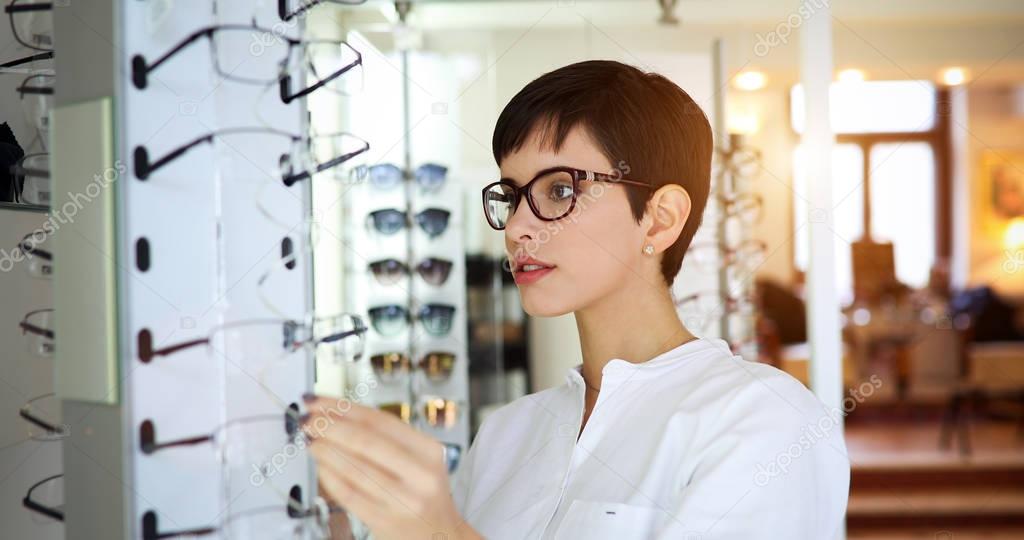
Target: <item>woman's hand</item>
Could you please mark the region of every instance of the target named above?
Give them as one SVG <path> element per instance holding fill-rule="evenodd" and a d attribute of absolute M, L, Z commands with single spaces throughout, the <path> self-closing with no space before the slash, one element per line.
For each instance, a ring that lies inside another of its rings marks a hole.
<path fill-rule="evenodd" d="M 443 444 L 416 430 L 392 414 L 354 403 L 348 399 L 308 396 L 306 400 L 308 415 L 304 422 L 304 429 L 311 439 L 309 449 L 318 464 L 319 481 L 327 498 L 353 513 L 369 527 L 375 539 L 437 539 L 456 540 L 481 538 L 460 516 L 451 495 Z"/>

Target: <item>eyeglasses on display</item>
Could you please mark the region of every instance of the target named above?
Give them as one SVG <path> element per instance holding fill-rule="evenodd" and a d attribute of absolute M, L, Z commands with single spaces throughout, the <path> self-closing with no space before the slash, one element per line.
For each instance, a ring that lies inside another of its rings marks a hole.
<path fill-rule="evenodd" d="M 145 181 L 153 173 L 201 144 L 219 144 L 221 149 L 235 153 L 248 160 L 242 149 L 271 148 L 286 140 L 291 146 L 289 152 L 281 155 L 278 160 L 278 171 L 285 186 L 290 186 L 313 175 L 336 167 L 368 151 L 370 143 L 354 135 L 342 132 L 326 135 L 303 136 L 270 128 L 243 127 L 223 129 L 207 133 L 172 150 L 153 161 L 145 146 L 137 146 L 133 151 L 135 177 Z M 357 182 L 359 167 L 345 169 L 333 176 L 337 179 Z"/>
<path fill-rule="evenodd" d="M 30 486 L 22 500 L 22 505 L 33 512 L 49 519 L 64 522 L 63 473 L 47 477 Z"/>
<path fill-rule="evenodd" d="M 407 329 L 411 319 L 408 310 L 403 306 L 396 304 L 371 307 L 368 311 L 373 328 L 382 336 L 391 337 L 395 336 Z M 429 303 L 420 307 L 416 316 L 421 322 L 428 333 L 437 336 L 443 336 L 450 332 L 452 325 L 455 307 L 449 304 Z"/>
<path fill-rule="evenodd" d="M 366 0 L 278 0 L 278 14 L 282 21 L 286 22 L 320 4 L 332 4 L 349 6 L 360 5 L 366 2 Z"/>
<path fill-rule="evenodd" d="M 362 55 L 343 40 L 310 40 L 292 39 L 272 29 L 255 25 L 213 25 L 196 30 L 154 61 L 148 62 L 143 55 L 135 55 L 132 59 L 131 77 L 135 88 L 144 89 L 148 86 L 148 76 L 188 46 L 203 38 L 209 39 L 213 66 L 218 75 L 224 79 L 245 84 L 264 85 L 279 83 L 282 102 L 288 103 L 323 88 L 346 94 L 355 93 L 362 85 Z M 295 71 L 304 71 L 311 82 L 293 91 L 292 87 Z"/>
<path fill-rule="evenodd" d="M 383 209 L 370 212 L 367 218 L 368 225 L 383 235 L 394 235 L 409 224 L 407 212 L 395 209 Z M 430 238 L 435 238 L 444 233 L 448 225 L 450 214 L 448 210 L 437 208 L 427 208 L 417 213 L 414 217 L 415 221 Z"/>
<path fill-rule="evenodd" d="M 583 170 L 570 167 L 560 166 L 545 169 L 537 173 L 531 180 L 521 187 L 517 186 L 511 179 L 504 178 L 483 188 L 482 197 L 485 216 L 490 226 L 496 230 L 504 230 L 507 223 L 518 207 L 521 199 L 524 195 L 531 210 L 536 217 L 545 221 L 556 221 L 569 215 L 576 206 L 579 193 L 581 181 L 618 183 L 648 189 L 653 189 L 651 185 L 641 182 L 623 179 L 619 174 L 609 174 Z"/>
<path fill-rule="evenodd" d="M 402 184 L 405 175 L 403 170 L 395 165 L 386 163 L 374 165 L 369 167 L 368 175 L 371 183 L 376 189 L 387 190 L 392 189 Z M 413 177 L 421 189 L 428 192 L 438 190 L 444 183 L 447 176 L 447 167 L 431 163 L 427 163 L 419 166 L 413 173 Z"/>
<path fill-rule="evenodd" d="M 199 536 L 214 536 L 233 539 L 269 538 L 327 540 L 331 538 L 329 526 L 330 514 L 344 512 L 342 508 L 328 504 L 323 498 L 317 497 L 312 506 L 305 509 L 300 501 L 291 496 L 286 503 L 275 505 L 268 505 L 232 513 L 215 525 L 179 530 L 161 530 L 157 513 L 149 510 L 143 514 L 141 526 L 143 540 L 154 540 L 172 538 L 191 538 Z"/>
<path fill-rule="evenodd" d="M 372 367 L 378 379 L 387 382 L 393 382 L 411 371 L 412 363 L 408 355 L 400 352 L 389 352 L 374 355 L 370 357 Z M 431 382 L 437 383 L 446 381 L 450 378 L 454 368 L 456 357 L 454 353 L 439 351 L 432 351 L 423 355 L 416 366 Z"/>
<path fill-rule="evenodd" d="M 59 415 L 59 401 L 54 393 L 48 393 L 30 399 L 19 409 L 19 416 L 29 424 L 29 438 L 38 441 L 52 441 L 67 438 L 70 434 L 70 426 L 46 419 L 44 415 Z"/>
<path fill-rule="evenodd" d="M 349 361 L 356 361 L 361 357 L 364 345 L 364 338 L 367 328 L 360 316 L 352 314 L 343 314 L 334 316 L 314 317 L 304 322 L 286 319 L 260 319 L 236 321 L 219 326 L 203 337 L 154 349 L 152 333 L 147 329 L 140 330 L 137 337 L 137 350 L 140 361 L 147 363 L 157 357 L 169 356 L 181 351 L 202 345 L 210 346 L 218 334 L 223 336 L 228 347 L 263 349 L 263 342 L 257 341 L 258 337 L 273 336 L 279 347 L 278 351 L 265 351 L 270 359 L 278 358 L 281 353 L 290 353 L 303 348 L 321 348 L 327 346 L 337 350 L 337 355 Z"/>
<path fill-rule="evenodd" d="M 36 95 L 53 95 L 56 76 L 49 74 L 34 74 L 24 79 L 16 89 L 17 93 L 19 94 L 19 98 L 24 99 L 25 94 Z"/>
<path fill-rule="evenodd" d="M 457 423 L 463 402 L 430 395 L 420 396 L 414 417 L 412 406 L 407 402 L 390 402 L 378 404 L 378 409 L 394 415 L 406 423 L 410 423 L 417 418 L 430 427 L 444 429 L 450 429 Z"/>
<path fill-rule="evenodd" d="M 53 51 L 53 25 L 52 18 L 53 2 L 12 0 L 3 8 L 8 17 L 14 38 L 21 45 L 27 48 L 38 51 Z"/>
<path fill-rule="evenodd" d="M 383 285 L 394 285 L 410 274 L 409 267 L 402 261 L 392 258 L 369 262 L 369 268 L 376 280 Z M 447 281 L 453 265 L 452 261 L 430 257 L 421 261 L 415 266 L 415 270 L 424 281 L 433 286 L 441 286 Z"/>

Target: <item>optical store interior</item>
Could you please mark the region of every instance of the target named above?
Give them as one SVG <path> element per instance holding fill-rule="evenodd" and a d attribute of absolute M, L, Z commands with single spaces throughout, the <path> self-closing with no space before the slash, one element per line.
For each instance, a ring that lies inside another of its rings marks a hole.
<path fill-rule="evenodd" d="M 853 539 L 1024 539 L 1024 3 L 1017 0 L 803 0 L 363 0 L 5 0 L 0 46 L 0 537 L 15 539 L 106 538 L 348 538 L 310 515 L 324 502 L 314 460 L 301 451 L 267 461 L 305 409 L 303 395 L 338 396 L 387 413 L 443 444 L 444 469 L 453 476 L 488 416 L 524 396 L 561 386 L 583 357 L 575 315 L 528 315 L 509 260 L 507 231 L 495 229 L 480 196 L 502 176 L 491 144 L 498 116 L 520 89 L 546 73 L 584 60 L 613 60 L 663 75 L 688 93 L 710 121 L 714 137 L 708 206 L 670 290 L 680 321 L 697 337 L 720 340 L 746 362 L 768 364 L 797 380 L 840 415 L 851 472 L 842 537 Z M 366 537 L 353 518 L 351 536 Z"/>

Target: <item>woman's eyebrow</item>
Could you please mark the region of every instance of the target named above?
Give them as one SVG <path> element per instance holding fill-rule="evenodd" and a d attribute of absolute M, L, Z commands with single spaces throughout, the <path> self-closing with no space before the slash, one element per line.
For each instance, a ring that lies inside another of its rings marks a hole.
<path fill-rule="evenodd" d="M 506 181 L 510 182 L 516 186 L 517 187 L 521 187 L 520 183 L 513 178 L 505 176 L 503 176 L 499 179 L 502 181 Z"/>

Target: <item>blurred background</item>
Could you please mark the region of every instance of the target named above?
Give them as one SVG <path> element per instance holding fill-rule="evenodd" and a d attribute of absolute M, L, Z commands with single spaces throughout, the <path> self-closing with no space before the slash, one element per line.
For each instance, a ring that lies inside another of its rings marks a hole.
<path fill-rule="evenodd" d="M 369 150 L 345 165 L 361 182 L 314 181 L 310 195 L 311 288 L 317 312 L 358 312 L 367 322 L 365 362 L 345 364 L 318 358 L 316 391 L 342 393 L 370 380 L 379 382 L 369 400 L 408 419 L 461 450 L 490 411 L 521 396 L 564 383 L 565 370 L 581 361 L 573 316 L 537 319 L 524 314 L 505 259 L 503 235 L 488 228 L 480 209 L 480 188 L 500 177 L 490 149 L 497 114 L 525 84 L 548 71 L 585 59 L 613 59 L 664 74 L 689 92 L 713 123 L 717 144 L 709 209 L 672 289 L 684 324 L 697 335 L 722 338 L 747 360 L 771 364 L 805 383 L 830 407 L 842 409 L 852 474 L 847 529 L 849 538 L 1024 538 L 1024 3 L 1012 0 L 936 1 L 575 0 L 537 1 L 324 2 L 303 13 L 301 31 L 311 39 L 344 40 L 360 57 L 345 74 L 345 91 L 308 95 L 310 133 L 346 132 L 369 142 Z M 12 90 L 52 75 L 43 64 L 0 71 L 5 143 L 17 145 L 25 155 L 47 154 L 47 94 Z M 52 336 L 25 336 L 18 326 L 27 313 L 50 302 L 46 259 L 28 256 L 19 271 L 0 274 L 4 346 L 52 356 Z M 11 158 L 0 210 L 4 245 L 12 249 L 47 211 L 49 185 L 24 171 L 45 165 Z M 11 31 L 30 35 L 46 21 L 15 21 L 0 30 L 0 60 L 32 54 Z M 19 465 L 5 445 L 0 480 L 5 496 L 1 515 L 11 515 L 27 485 L 2 485 Z M 4 389 L 4 405 L 16 410 L 25 400 Z M 261 24 L 292 33 L 291 22 L 258 20 Z M 9 434 L 24 430 L 11 414 L 2 425 Z M 15 381 L 17 368 L 7 366 L 5 380 Z M 47 312 L 31 319 L 46 327 Z"/>

